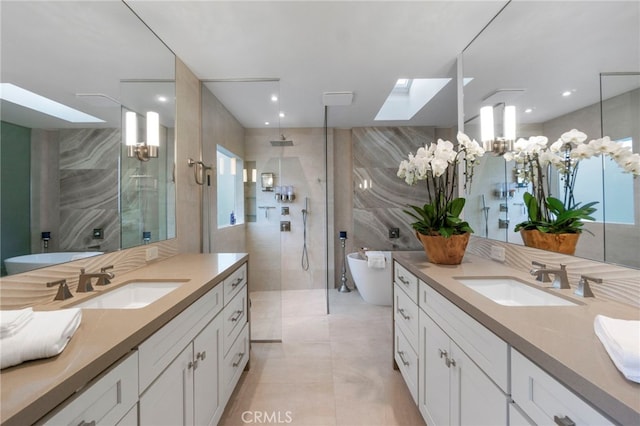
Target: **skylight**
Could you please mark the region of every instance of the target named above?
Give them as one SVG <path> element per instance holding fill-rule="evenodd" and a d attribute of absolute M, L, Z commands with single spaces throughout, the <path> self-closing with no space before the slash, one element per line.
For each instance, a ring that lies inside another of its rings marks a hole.
<path fill-rule="evenodd" d="M 94 123 L 103 122 L 105 121 L 47 98 L 12 84 L 8 83 L 0 83 L 0 99 L 58 118 L 73 123 Z"/>
<path fill-rule="evenodd" d="M 433 98 L 438 92 L 443 89 L 452 78 L 431 78 L 429 79 L 398 79 L 396 83 L 375 118 L 376 121 L 402 120 L 409 120 Z"/>

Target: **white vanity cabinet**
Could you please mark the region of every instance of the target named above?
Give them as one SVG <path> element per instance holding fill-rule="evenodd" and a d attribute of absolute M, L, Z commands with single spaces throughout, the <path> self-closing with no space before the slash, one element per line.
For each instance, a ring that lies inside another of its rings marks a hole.
<path fill-rule="evenodd" d="M 415 402 L 418 401 L 418 318 L 418 306 L 417 302 L 418 294 L 417 278 L 395 262 L 394 267 L 394 295 L 393 299 L 394 317 L 394 358 Z"/>
<path fill-rule="evenodd" d="M 140 378 L 139 425 L 215 425 L 221 417 L 225 406 L 249 358 L 249 331 L 247 315 L 246 263 L 227 278 L 140 345 Z M 243 354 L 234 361 L 233 374 L 230 378 L 226 362 L 237 351 Z"/>
<path fill-rule="evenodd" d="M 465 353 L 425 312 L 420 310 L 420 346 L 419 355 L 420 359 L 419 390 L 419 409 L 428 425 L 503 425 L 507 423 L 507 397 Z"/>
<path fill-rule="evenodd" d="M 483 326 L 462 311 L 398 263 L 394 261 L 394 359 L 427 424 L 432 425 L 506 425 L 508 417 L 508 345 Z"/>
<path fill-rule="evenodd" d="M 62 407 L 57 409 L 54 413 L 39 424 L 52 425 L 110 425 L 119 424 L 126 425 L 135 413 L 137 399 L 138 377 L 137 371 L 138 361 L 138 352 L 134 352 L 89 384 L 87 388 Z"/>
<path fill-rule="evenodd" d="M 588 404 L 516 350 L 512 348 L 511 355 L 512 400 L 536 424 L 556 424 L 565 426 L 576 425 L 609 425 L 614 424 Z"/>
<path fill-rule="evenodd" d="M 215 425 L 221 416 L 223 409 L 219 392 L 218 371 L 220 366 L 222 341 L 222 317 L 217 315 L 198 335 L 169 365 L 147 390 L 140 396 L 139 409 L 140 425 Z"/>

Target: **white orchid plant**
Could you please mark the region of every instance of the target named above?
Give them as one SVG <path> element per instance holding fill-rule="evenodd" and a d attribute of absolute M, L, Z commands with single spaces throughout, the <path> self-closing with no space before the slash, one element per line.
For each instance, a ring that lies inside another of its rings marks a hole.
<path fill-rule="evenodd" d="M 467 135 L 459 132 L 457 136 L 458 144 L 456 148 L 451 141 L 439 139 L 436 143 L 432 143 L 418 149 L 415 155 L 410 153 L 407 160 L 401 162 L 398 169 L 397 176 L 405 180 L 408 185 L 414 185 L 419 181 L 426 181 L 429 202 L 422 207 L 410 205 L 411 210 L 403 210 L 417 221 L 411 224 L 415 231 L 425 235 L 441 235 L 445 237 L 473 232 L 468 223 L 460 218 L 466 200 L 456 196 L 458 181 L 458 167 L 459 163 L 464 163 L 465 188 L 472 183 L 473 168 L 484 154 L 484 150 L 475 140 L 471 140 Z"/>
<path fill-rule="evenodd" d="M 514 231 L 537 229 L 542 232 L 551 233 L 582 233 L 583 220 L 593 220 L 592 214 L 597 210 L 594 206 L 598 202 L 592 202 L 582 205 L 574 200 L 574 191 L 580 160 L 602 155 L 609 156 L 626 172 L 637 176 L 640 172 L 640 155 L 632 153 L 631 149 L 616 142 L 607 137 L 587 141 L 587 135 L 579 130 L 573 129 L 563 134 L 556 142 L 548 146 L 548 138 L 541 136 L 534 136 L 527 139 L 521 138 L 514 143 L 514 151 L 504 154 L 505 161 L 515 160 L 519 178 L 532 185 L 532 193 L 526 192 L 523 197 L 528 213 L 528 220 L 517 225 Z M 563 200 L 549 196 L 551 190 L 549 177 L 552 168 L 558 171 L 563 187 Z"/>

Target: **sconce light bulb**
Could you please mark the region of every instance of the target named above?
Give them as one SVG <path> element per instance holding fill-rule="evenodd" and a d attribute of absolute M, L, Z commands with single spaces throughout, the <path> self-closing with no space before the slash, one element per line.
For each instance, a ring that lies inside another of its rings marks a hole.
<path fill-rule="evenodd" d="M 137 131 L 137 114 L 132 111 L 127 111 L 125 115 L 125 140 L 127 146 L 136 146 L 138 142 Z"/>
<path fill-rule="evenodd" d="M 148 146 L 152 146 L 159 147 L 159 115 L 157 112 L 149 111 L 146 115 L 147 120 L 146 124 L 147 130 L 147 140 L 146 142 Z"/>
<path fill-rule="evenodd" d="M 510 141 L 514 141 L 516 137 L 516 108 L 512 105 L 508 105 L 510 106 L 505 106 L 504 111 L 504 138 Z"/>
<path fill-rule="evenodd" d="M 481 127 L 481 138 L 482 142 L 493 141 L 494 139 L 494 128 L 493 111 L 493 107 L 489 106 L 485 106 L 480 109 Z"/>

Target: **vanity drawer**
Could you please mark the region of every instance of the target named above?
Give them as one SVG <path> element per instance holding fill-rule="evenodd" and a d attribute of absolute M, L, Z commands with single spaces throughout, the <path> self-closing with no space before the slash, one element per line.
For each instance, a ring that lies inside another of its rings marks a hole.
<path fill-rule="evenodd" d="M 503 392 L 508 393 L 508 344 L 441 295 L 426 283 L 420 281 L 420 307 L 439 324 L 443 330 L 484 372 Z"/>
<path fill-rule="evenodd" d="M 232 299 L 240 290 L 247 282 L 247 265 L 248 264 L 244 263 L 228 277 L 225 279 L 223 284 L 224 288 L 224 295 L 223 300 L 225 305 L 232 300 Z"/>
<path fill-rule="evenodd" d="M 141 394 L 197 335 L 222 309 L 222 301 L 223 285 L 217 285 L 194 303 L 142 343 L 138 348 L 139 356 L 139 393 Z"/>
<path fill-rule="evenodd" d="M 418 300 L 418 280 L 416 276 L 411 273 L 405 268 L 397 262 L 394 262 L 394 281 L 406 293 L 413 302 L 417 304 Z"/>
<path fill-rule="evenodd" d="M 138 399 L 138 353 L 134 352 L 91 384 L 69 403 L 60 409 L 42 424 L 51 425 L 71 425 L 75 426 L 80 424 L 111 425 L 118 423 L 135 405 Z"/>
<path fill-rule="evenodd" d="M 394 284 L 394 318 L 395 322 L 403 331 L 408 341 L 415 350 L 418 346 L 419 326 L 419 309 L 416 303 L 414 302 L 400 289 L 398 284 Z"/>
<path fill-rule="evenodd" d="M 537 424 L 554 424 L 556 418 L 567 422 L 571 421 L 577 425 L 608 425 L 613 424 L 588 404 L 516 350 L 511 349 L 511 378 L 512 400 Z"/>
<path fill-rule="evenodd" d="M 224 354 L 226 355 L 247 322 L 247 288 L 245 285 L 242 290 L 234 297 L 224 309 L 223 314 L 224 324 L 223 322 L 224 342 Z"/>
<path fill-rule="evenodd" d="M 245 325 L 237 339 L 234 343 L 229 351 L 224 358 L 222 370 L 222 388 L 223 405 L 225 405 L 241 375 L 243 370 L 249 359 L 250 354 L 249 329 L 248 324 Z"/>
<path fill-rule="evenodd" d="M 410 344 L 400 328 L 396 326 L 395 331 L 394 354 L 394 358 L 397 364 L 414 401 L 414 403 L 418 404 L 418 357 L 416 352 Z"/>

